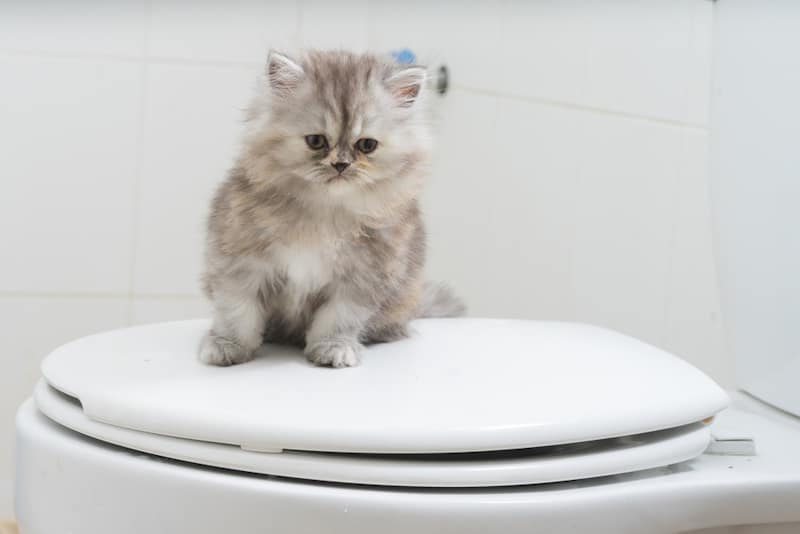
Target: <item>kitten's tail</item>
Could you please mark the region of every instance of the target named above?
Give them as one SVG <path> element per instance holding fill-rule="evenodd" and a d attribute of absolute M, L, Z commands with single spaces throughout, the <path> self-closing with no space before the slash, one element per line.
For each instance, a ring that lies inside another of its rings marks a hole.
<path fill-rule="evenodd" d="M 417 312 L 417 317 L 428 318 L 453 317 L 463 316 L 466 312 L 466 306 L 462 300 L 456 296 L 449 286 L 439 283 L 425 282 L 423 289 L 420 303 Z"/>

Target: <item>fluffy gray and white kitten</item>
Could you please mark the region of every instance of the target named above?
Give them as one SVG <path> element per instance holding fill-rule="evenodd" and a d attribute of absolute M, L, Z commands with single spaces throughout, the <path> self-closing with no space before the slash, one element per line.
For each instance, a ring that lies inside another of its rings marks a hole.
<path fill-rule="evenodd" d="M 399 66 L 380 57 L 339 52 L 309 52 L 297 61 L 273 51 L 269 56 L 265 79 L 247 114 L 243 147 L 235 165 L 213 199 L 208 225 L 205 289 L 214 306 L 213 326 L 198 350 L 200 359 L 208 364 L 227 365 L 249 361 L 264 340 L 303 346 L 307 356 L 314 364 L 340 367 L 357 365 L 362 343 L 393 341 L 407 335 L 407 323 L 415 317 L 458 315 L 464 307 L 446 288 L 423 283 L 422 274 L 426 238 L 417 200 L 428 169 L 431 144 L 425 101 L 425 69 L 417 66 Z"/>

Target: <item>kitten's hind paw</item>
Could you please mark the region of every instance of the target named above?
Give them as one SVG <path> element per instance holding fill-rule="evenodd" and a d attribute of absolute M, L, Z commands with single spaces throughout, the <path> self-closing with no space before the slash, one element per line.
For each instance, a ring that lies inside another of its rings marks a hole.
<path fill-rule="evenodd" d="M 209 332 L 203 339 L 200 345 L 198 356 L 201 362 L 212 365 L 221 366 L 228 366 L 246 362 L 252 360 L 254 356 L 254 352 L 227 338 Z"/>
<path fill-rule="evenodd" d="M 330 366 L 336 368 L 357 366 L 359 363 L 359 353 L 362 347 L 358 342 L 344 339 L 323 339 L 305 348 L 305 353 L 309 361 L 319 366 Z"/>

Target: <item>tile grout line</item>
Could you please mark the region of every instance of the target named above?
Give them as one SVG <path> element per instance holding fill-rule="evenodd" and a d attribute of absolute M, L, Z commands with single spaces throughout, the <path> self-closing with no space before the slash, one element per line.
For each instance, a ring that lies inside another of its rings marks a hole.
<path fill-rule="evenodd" d="M 708 131 L 708 125 L 619 111 L 552 99 L 536 97 L 472 87 L 460 84 L 452 84 L 451 88 L 467 93 L 495 97 L 515 101 L 533 103 L 558 108 L 585 112 L 619 118 L 642 121 L 657 124 Z M 196 66 L 258 69 L 261 64 L 257 62 L 239 61 L 205 60 L 151 56 L 145 54 L 141 57 L 118 55 L 88 54 L 65 54 L 8 49 L 0 50 L 0 54 L 14 55 L 41 58 L 116 61 L 162 65 Z"/>
<path fill-rule="evenodd" d="M 131 187 L 132 201 L 132 212 L 131 217 L 132 225 L 130 233 L 130 256 L 126 314 L 126 324 L 133 324 L 134 294 L 136 274 L 140 212 L 141 203 L 140 199 L 144 154 L 148 83 L 149 79 L 149 69 L 147 60 L 142 60 L 140 66 L 140 77 L 137 125 L 136 157 L 133 183 Z M 152 2 L 148 0 L 145 3 L 145 22 L 142 34 L 142 56 L 147 57 L 149 50 L 150 27 L 152 20 Z"/>
<path fill-rule="evenodd" d="M 716 166 L 714 162 L 716 140 L 719 134 L 718 129 L 713 127 L 717 124 L 715 109 L 714 91 L 717 86 L 719 61 L 717 51 L 719 39 L 718 26 L 712 22 L 710 43 L 711 49 L 711 57 L 708 80 L 709 85 L 708 104 L 708 118 L 710 126 L 706 161 L 704 167 L 706 178 L 705 191 L 708 201 L 708 209 L 706 219 L 710 227 L 710 239 L 711 243 L 710 252 L 714 282 L 712 288 L 715 307 L 712 312 L 715 316 L 714 322 L 720 352 L 728 361 L 726 380 L 731 384 L 735 384 L 740 377 L 741 369 L 737 364 L 737 360 L 733 355 L 731 336 L 726 334 L 725 327 L 728 319 L 722 307 L 721 296 L 723 292 L 722 285 L 722 277 L 718 275 L 721 255 L 719 241 L 715 224 L 715 211 L 712 205 L 712 184 L 714 180 Z M 712 19 L 716 16 L 717 5 L 713 5 L 712 10 Z"/>
<path fill-rule="evenodd" d="M 679 206 L 688 180 L 689 166 L 688 160 L 689 156 L 687 129 L 683 129 L 680 134 L 679 163 L 677 174 L 674 179 L 670 211 L 671 216 L 668 249 L 669 257 L 667 262 L 664 283 L 666 289 L 663 306 L 664 320 L 664 329 L 662 333 L 661 346 L 668 347 L 674 346 L 675 331 L 673 317 L 675 305 L 673 288 L 676 280 L 676 262 L 678 246 L 678 224 Z M 698 44 L 697 25 L 698 9 L 692 9 L 689 19 L 687 50 L 696 50 Z M 689 112 L 690 88 L 688 82 L 685 88 L 686 108 L 684 112 L 688 116 Z M 684 77 L 687 83 L 691 76 L 691 70 L 688 63 L 684 67 Z M 705 131 L 710 135 L 710 116 L 706 114 L 707 125 Z M 704 177 L 707 183 L 710 176 L 706 172 Z M 706 144 L 706 153 L 710 145 Z M 711 81 L 709 77 L 708 86 L 710 87 Z M 707 102 L 708 110 L 711 102 Z"/>
<path fill-rule="evenodd" d="M 670 210 L 670 228 L 669 239 L 667 247 L 669 256 L 667 262 L 664 281 L 665 295 L 663 306 L 664 320 L 664 329 L 662 333 L 661 346 L 670 347 L 672 342 L 673 332 L 672 316 L 673 312 L 673 301 L 674 295 L 671 289 L 675 280 L 678 225 L 679 206 L 683 189 L 687 181 L 688 165 L 688 156 L 687 135 L 685 131 L 681 131 L 678 159 L 679 163 L 678 168 L 673 180 L 673 186 Z"/>
<path fill-rule="evenodd" d="M 139 63 L 143 62 L 155 64 L 190 66 L 230 67 L 243 68 L 258 68 L 261 64 L 256 61 L 211 60 L 162 56 L 151 56 L 146 52 L 140 56 L 108 54 L 68 53 L 46 52 L 31 50 L 2 48 L 0 52 L 0 56 L 15 57 L 27 57 L 45 59 L 89 60 L 98 61 L 117 61 L 127 63 Z"/>
<path fill-rule="evenodd" d="M 688 154 L 686 134 L 685 130 L 681 130 L 679 137 L 679 144 L 676 156 L 679 165 L 672 180 L 672 186 L 669 211 L 668 236 L 666 245 L 667 255 L 663 282 L 664 292 L 664 300 L 662 304 L 663 324 L 659 346 L 667 347 L 671 346 L 673 327 L 672 315 L 674 294 L 671 290 L 675 279 L 678 224 L 678 206 L 680 202 L 686 175 L 688 171 Z M 683 113 L 688 117 L 690 85 L 689 77 L 691 69 L 688 61 L 683 66 L 683 76 L 684 80 L 683 89 L 684 104 Z M 688 50 L 694 50 L 693 44 L 694 38 L 694 21 L 695 13 L 694 10 L 687 20 L 686 46 Z"/>
<path fill-rule="evenodd" d="M 595 114 L 624 119 L 646 122 L 674 127 L 708 131 L 709 127 L 705 125 L 630 113 L 563 101 L 502 92 L 476 88 L 454 83 L 451 88 L 467 93 L 521 102 L 532 103 L 545 106 L 576 111 L 580 111 Z"/>
<path fill-rule="evenodd" d="M 201 294 L 163 293 L 112 292 L 81 292 L 55 291 L 51 292 L 45 291 L 0 291 L 0 300 L 5 299 L 19 299 L 23 298 L 38 299 L 78 299 L 89 300 L 93 299 L 104 300 L 116 299 L 121 300 L 126 300 L 132 298 L 144 300 L 191 300 L 204 298 Z"/>

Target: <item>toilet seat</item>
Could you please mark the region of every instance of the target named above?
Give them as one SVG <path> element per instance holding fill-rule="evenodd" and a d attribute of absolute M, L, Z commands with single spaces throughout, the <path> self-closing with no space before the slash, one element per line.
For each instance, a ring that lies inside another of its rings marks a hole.
<path fill-rule="evenodd" d="M 361 368 L 338 370 L 314 368 L 296 350 L 268 345 L 263 356 L 247 364 L 225 369 L 204 366 L 195 360 L 196 345 L 209 324 L 205 321 L 187 321 L 126 329 L 81 339 L 56 350 L 43 363 L 44 378 L 34 396 L 39 410 L 54 421 L 81 434 L 141 452 L 238 471 L 331 482 L 413 487 L 472 487 L 505 486 L 583 479 L 668 465 L 699 456 L 709 441 L 709 429 L 701 422 L 725 407 L 727 395 L 703 374 L 676 357 L 628 337 L 600 328 L 580 324 L 474 319 L 416 321 L 411 339 L 367 348 Z"/>
<path fill-rule="evenodd" d="M 800 446 L 800 421 L 764 407 L 754 407 L 755 400 L 734 392 L 734 405 L 717 416 L 711 430 L 719 423 L 751 432 L 757 445 L 757 456 L 723 456 L 705 453 L 690 462 L 616 476 L 560 483 L 496 488 L 404 488 L 325 483 L 251 474 L 170 460 L 107 444 L 74 432 L 44 416 L 31 399 L 20 408 L 17 418 L 16 516 L 25 534 L 109 534 L 169 533 L 216 534 L 223 531 L 244 534 L 325 532 L 331 534 L 378 532 L 385 534 L 484 534 L 489 531 L 510 534 L 565 532 L 604 534 L 656 534 L 731 532 L 797 533 L 800 526 L 800 464 L 795 460 Z M 768 525 L 761 531 L 753 525 Z"/>
<path fill-rule="evenodd" d="M 431 487 L 481 487 L 522 485 L 583 479 L 642 470 L 685 461 L 701 454 L 709 442 L 709 429 L 706 424 L 698 423 L 632 436 L 565 445 L 483 453 L 382 455 L 288 451 L 269 453 L 248 451 L 236 446 L 164 436 L 121 428 L 93 421 L 84 415 L 78 402 L 40 381 L 34 395 L 37 406 L 42 413 L 66 427 L 83 435 L 152 455 L 227 469 L 316 481 L 392 486 Z"/>

